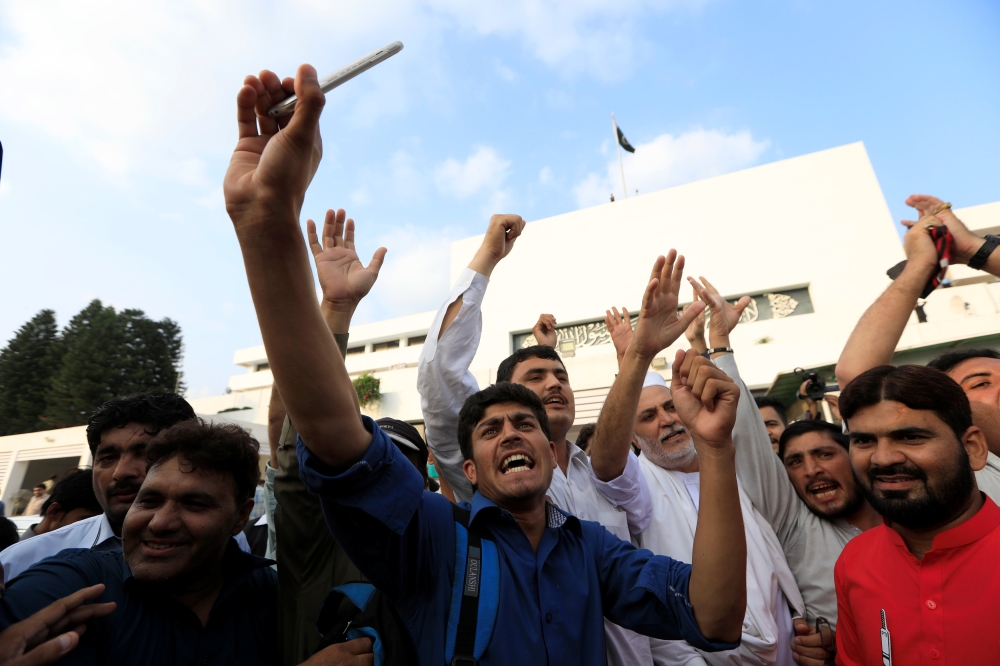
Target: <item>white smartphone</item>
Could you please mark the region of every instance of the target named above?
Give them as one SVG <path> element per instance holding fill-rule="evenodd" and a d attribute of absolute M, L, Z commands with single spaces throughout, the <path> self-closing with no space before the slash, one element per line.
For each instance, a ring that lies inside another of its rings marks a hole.
<path fill-rule="evenodd" d="M 373 67 L 404 49 L 401 41 L 395 41 L 368 54 L 321 80 L 320 85 L 321 90 L 326 93 Z M 292 113 L 298 99 L 294 95 L 271 107 L 268 111 L 269 117 L 277 117 L 287 115 Z"/>

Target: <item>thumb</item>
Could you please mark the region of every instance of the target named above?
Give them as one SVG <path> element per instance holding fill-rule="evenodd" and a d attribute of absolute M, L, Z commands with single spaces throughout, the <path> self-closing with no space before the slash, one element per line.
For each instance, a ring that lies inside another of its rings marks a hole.
<path fill-rule="evenodd" d="M 385 247 L 380 247 L 375 252 L 367 268 L 367 270 L 374 274 L 375 278 L 377 279 L 380 270 L 383 264 L 387 251 Z"/>
<path fill-rule="evenodd" d="M 314 139 L 312 135 L 318 126 L 319 119 L 325 104 L 325 96 L 320 88 L 316 71 L 311 65 L 304 64 L 299 67 L 295 81 L 295 92 L 297 100 L 292 118 L 286 129 L 294 138 L 306 141 L 311 145 Z"/>
<path fill-rule="evenodd" d="M 794 633 L 797 635 L 807 635 L 815 633 L 815 629 L 811 627 L 805 619 L 801 618 L 794 618 L 792 619 Z"/>

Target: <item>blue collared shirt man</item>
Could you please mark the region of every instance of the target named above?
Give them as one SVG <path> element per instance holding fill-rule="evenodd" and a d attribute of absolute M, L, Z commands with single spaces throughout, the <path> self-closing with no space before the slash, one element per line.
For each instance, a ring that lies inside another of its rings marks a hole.
<path fill-rule="evenodd" d="M 536 553 L 512 515 L 477 492 L 464 507 L 471 510 L 470 524 L 480 525 L 496 542 L 500 557 L 500 599 L 492 640 L 479 664 L 605 664 L 603 617 L 640 633 L 666 639 L 684 639 L 699 649 L 710 651 L 732 649 L 739 643 L 710 642 L 700 633 L 687 594 L 691 565 L 636 548 L 614 536 L 598 523 L 580 520 L 548 505 L 547 526 Z M 445 664 L 445 632 L 451 598 L 456 536 L 452 505 L 442 496 L 424 491 L 421 476 L 373 422 L 363 417 L 373 441 L 362 459 L 339 475 L 328 468 L 299 441 L 300 475 L 309 488 L 320 495 L 329 526 L 339 543 L 370 579 L 393 600 L 416 646 L 421 664 Z"/>

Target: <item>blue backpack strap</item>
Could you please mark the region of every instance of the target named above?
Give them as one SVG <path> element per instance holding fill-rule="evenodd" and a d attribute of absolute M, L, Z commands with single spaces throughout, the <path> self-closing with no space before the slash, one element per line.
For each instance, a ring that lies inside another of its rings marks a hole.
<path fill-rule="evenodd" d="M 469 511 L 453 504 L 453 512 L 456 528 L 456 556 L 451 603 L 446 636 L 445 662 L 452 666 L 475 666 L 490 642 L 499 604 L 499 559 L 496 544 L 488 539 L 483 539 L 478 530 L 469 528 Z"/>

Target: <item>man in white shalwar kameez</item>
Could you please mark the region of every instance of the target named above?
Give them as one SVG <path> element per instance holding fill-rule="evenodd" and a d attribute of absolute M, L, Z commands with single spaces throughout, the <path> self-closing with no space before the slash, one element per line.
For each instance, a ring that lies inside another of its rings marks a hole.
<path fill-rule="evenodd" d="M 643 306 L 634 335 L 621 358 L 621 370 L 606 400 L 591 445 L 592 467 L 596 486 L 613 504 L 629 500 L 612 482 L 622 473 L 633 440 L 643 452 L 639 462 L 650 490 L 652 514 L 647 528 L 632 536 L 642 548 L 687 561 L 692 555 L 700 498 L 698 455 L 690 436 L 673 407 L 673 400 L 662 375 L 646 371 L 653 358 L 680 336 L 676 297 L 671 297 L 670 282 L 679 281 L 684 259 L 679 256 L 672 270 L 653 275 L 643 299 Z M 773 664 L 792 666 L 792 613 L 800 615 L 805 607 L 775 532 L 740 489 L 740 497 L 747 548 L 747 604 L 740 649 L 719 653 L 702 653 L 682 641 L 651 640 L 654 664 Z"/>

